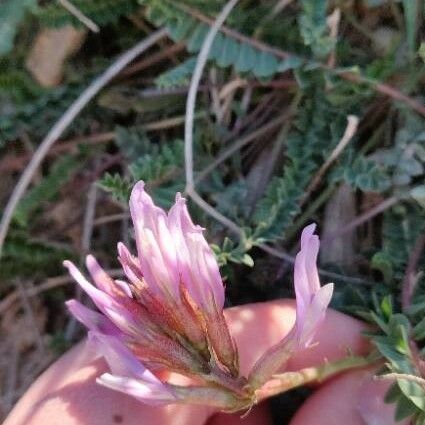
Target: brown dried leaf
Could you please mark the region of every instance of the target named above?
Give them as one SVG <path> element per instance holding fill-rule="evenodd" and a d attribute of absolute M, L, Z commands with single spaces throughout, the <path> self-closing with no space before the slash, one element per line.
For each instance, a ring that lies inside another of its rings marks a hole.
<path fill-rule="evenodd" d="M 322 263 L 333 263 L 344 267 L 353 268 L 355 256 L 355 231 L 348 232 L 340 237 L 333 238 L 336 233 L 348 223 L 354 220 L 356 213 L 355 196 L 350 186 L 343 184 L 337 190 L 326 205 L 324 216 L 323 226 L 321 234 L 323 241 L 332 235 L 332 240 L 329 241 L 324 248 L 320 250 L 320 258 Z"/>
<path fill-rule="evenodd" d="M 42 29 L 37 35 L 27 60 L 26 65 L 27 69 L 40 84 L 45 87 L 52 87 L 56 86 L 61 82 L 63 75 L 63 65 L 67 58 L 79 50 L 86 37 L 87 31 L 83 30 L 78 30 L 71 26 L 66 26 L 56 29 Z"/>

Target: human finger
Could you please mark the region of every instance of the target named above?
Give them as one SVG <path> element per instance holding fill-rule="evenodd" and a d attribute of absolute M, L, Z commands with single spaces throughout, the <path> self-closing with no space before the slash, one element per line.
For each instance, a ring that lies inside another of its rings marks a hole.
<path fill-rule="evenodd" d="M 269 348 L 281 340 L 290 330 L 295 322 L 296 313 L 295 302 L 291 300 L 280 300 L 272 302 L 251 304 L 228 309 L 225 312 L 232 336 L 235 338 L 239 351 L 241 372 L 246 375 L 259 357 Z M 320 364 L 326 361 L 332 361 L 345 357 L 348 352 L 359 355 L 366 354 L 370 348 L 367 340 L 362 335 L 362 331 L 366 330 L 366 326 L 363 322 L 328 308 L 326 316 L 318 331 L 314 346 L 308 349 L 296 352 L 284 368 L 288 370 L 295 370 Z"/>
<path fill-rule="evenodd" d="M 409 421 L 398 422 L 394 421 L 394 405 L 384 404 L 384 397 L 389 387 L 390 383 L 373 380 L 374 370 L 362 370 L 360 371 L 353 371 L 333 380 L 319 388 L 303 405 L 297 412 L 289 425 L 363 425 L 367 424 L 380 425 L 407 425 Z"/>
<path fill-rule="evenodd" d="M 105 419 L 117 423 L 132 425 L 135 418 L 147 425 L 161 419 L 161 423 L 166 423 L 167 418 L 172 418 L 173 423 L 198 424 L 202 423 L 212 414 L 212 410 L 203 407 L 167 406 L 162 408 L 145 406 L 127 396 L 102 387 L 95 383 L 95 378 L 107 370 L 103 361 L 90 359 L 89 349 L 79 347 L 72 350 L 64 356 L 42 375 L 17 405 L 5 425 L 55 424 L 56 416 L 61 418 L 61 424 L 65 425 L 105 423 Z M 273 302 L 248 305 L 227 310 L 226 315 L 230 328 L 239 348 L 242 374 L 246 374 L 254 363 L 266 349 L 283 338 L 295 322 L 295 306 L 293 301 L 286 300 Z M 342 314 L 329 311 L 318 337 L 319 345 L 308 354 L 296 354 L 290 364 L 306 365 L 310 362 L 319 363 L 328 358 L 343 357 L 347 348 L 360 353 L 367 348 L 359 333 L 362 328 L 361 323 Z M 327 344 L 319 349 L 322 340 Z M 332 338 L 327 337 L 327 332 L 331 332 Z M 191 421 L 196 417 L 196 422 Z"/>

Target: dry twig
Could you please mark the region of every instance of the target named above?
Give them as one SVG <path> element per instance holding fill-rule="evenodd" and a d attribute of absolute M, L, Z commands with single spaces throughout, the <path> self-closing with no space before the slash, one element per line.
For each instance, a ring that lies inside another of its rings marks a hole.
<path fill-rule="evenodd" d="M 100 90 L 108 84 L 124 67 L 138 56 L 167 35 L 167 29 L 159 29 L 122 55 L 82 93 L 53 127 L 37 149 L 30 162 L 22 174 L 18 182 L 13 191 L 4 211 L 0 225 L 0 256 L 1 258 L 3 245 L 16 208 L 30 184 L 33 177 L 39 166 L 52 146 L 80 112 L 97 94 Z"/>
<path fill-rule="evenodd" d="M 203 69 L 206 63 L 207 57 L 215 36 L 218 30 L 238 0 L 230 0 L 221 11 L 211 28 L 207 36 L 204 40 L 191 81 L 186 107 L 185 144 L 185 154 L 186 194 L 203 210 L 238 236 L 242 236 L 242 231 L 238 225 L 224 216 L 209 204 L 196 192 L 193 167 L 193 132 L 194 112 L 196 100 L 196 95 Z M 258 247 L 264 251 L 293 264 L 296 260 L 292 256 L 265 244 L 259 244 Z M 329 272 L 319 269 L 319 273 L 330 278 L 336 278 L 340 280 L 356 281 L 364 283 L 363 279 L 350 278 L 334 273 Z"/>
<path fill-rule="evenodd" d="M 357 83 L 363 83 L 372 87 L 375 91 L 391 98 L 405 103 L 414 110 L 425 117 L 425 105 L 424 105 L 411 97 L 399 91 L 398 89 L 387 84 L 368 79 L 359 74 L 344 70 L 334 70 L 323 63 L 322 69 L 327 70 L 344 79 L 350 81 Z M 244 35 L 227 27 L 221 26 L 220 31 L 232 38 L 239 41 L 250 45 L 262 51 L 274 54 L 277 58 L 284 59 L 295 56 L 291 53 L 287 52 L 275 47 L 270 46 L 255 39 Z M 183 4 L 179 3 L 177 7 L 201 21 L 209 25 L 213 24 L 214 20 L 203 14 L 197 10 Z"/>
<path fill-rule="evenodd" d="M 196 65 L 192 76 L 186 103 L 185 137 L 185 161 L 186 183 L 186 192 L 190 195 L 194 190 L 193 161 L 193 132 L 194 116 L 196 97 L 202 73 L 207 61 L 209 52 L 215 37 L 218 31 L 238 1 L 239 0 L 230 0 L 224 7 L 215 20 L 203 42 L 202 47 L 198 55 Z"/>
<path fill-rule="evenodd" d="M 59 3 L 69 12 L 74 16 L 83 24 L 92 31 L 98 34 L 99 30 L 99 29 L 98 25 L 85 15 L 74 5 L 68 0 L 58 0 Z"/>
<path fill-rule="evenodd" d="M 318 171 L 307 188 L 302 200 L 301 203 L 302 205 L 308 197 L 317 187 L 325 174 L 334 161 L 339 157 L 353 137 L 356 132 L 358 126 L 359 118 L 353 115 L 349 115 L 347 118 L 348 122 L 343 136 L 328 158 Z"/>

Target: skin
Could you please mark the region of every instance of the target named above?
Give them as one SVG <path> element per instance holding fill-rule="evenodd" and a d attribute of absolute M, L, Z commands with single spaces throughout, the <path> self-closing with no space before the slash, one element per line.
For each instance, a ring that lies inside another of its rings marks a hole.
<path fill-rule="evenodd" d="M 216 413 L 213 409 L 201 406 L 172 405 L 160 407 L 147 406 L 125 395 L 97 385 L 94 379 L 108 369 L 102 359 L 93 359 L 93 354 L 85 343 L 81 343 L 68 352 L 39 377 L 18 403 L 3 425 L 112 425 L 116 424 L 131 425 L 151 425 L 162 424 L 185 425 L 233 425 L 237 424 L 252 425 L 267 425 L 272 423 L 266 403 L 256 406 L 246 418 L 241 419 L 239 414 L 229 415 Z M 369 370 L 358 370 L 333 379 L 321 386 L 303 405 L 292 420 L 291 425 L 331 425 L 335 424 L 354 425 L 392 425 L 392 408 L 383 404 L 382 399 L 389 384 L 370 380 L 373 372 Z M 278 341 L 289 331 L 295 320 L 295 305 L 293 301 L 284 300 L 243 306 L 226 310 L 226 319 L 239 348 L 241 372 L 246 375 L 254 363 L 267 348 Z M 313 347 L 297 354 L 289 361 L 286 369 L 292 370 L 320 364 L 327 360 L 334 360 L 345 357 L 348 349 L 355 354 L 366 354 L 369 349 L 367 342 L 360 334 L 366 328 L 361 322 L 330 309 L 316 337 L 318 343 Z M 374 419 L 381 417 L 384 411 L 384 422 Z"/>

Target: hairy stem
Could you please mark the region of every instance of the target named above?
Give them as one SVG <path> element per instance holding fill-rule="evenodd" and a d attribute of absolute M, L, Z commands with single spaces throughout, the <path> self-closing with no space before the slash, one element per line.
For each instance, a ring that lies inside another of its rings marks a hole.
<path fill-rule="evenodd" d="M 346 371 L 357 368 L 366 367 L 378 361 L 375 355 L 367 357 L 352 356 L 333 362 L 326 363 L 317 367 L 308 367 L 295 372 L 287 372 L 282 374 L 276 375 L 270 380 L 259 390 L 257 392 L 258 401 L 310 383 L 316 382 L 320 383 L 333 376 Z"/>

